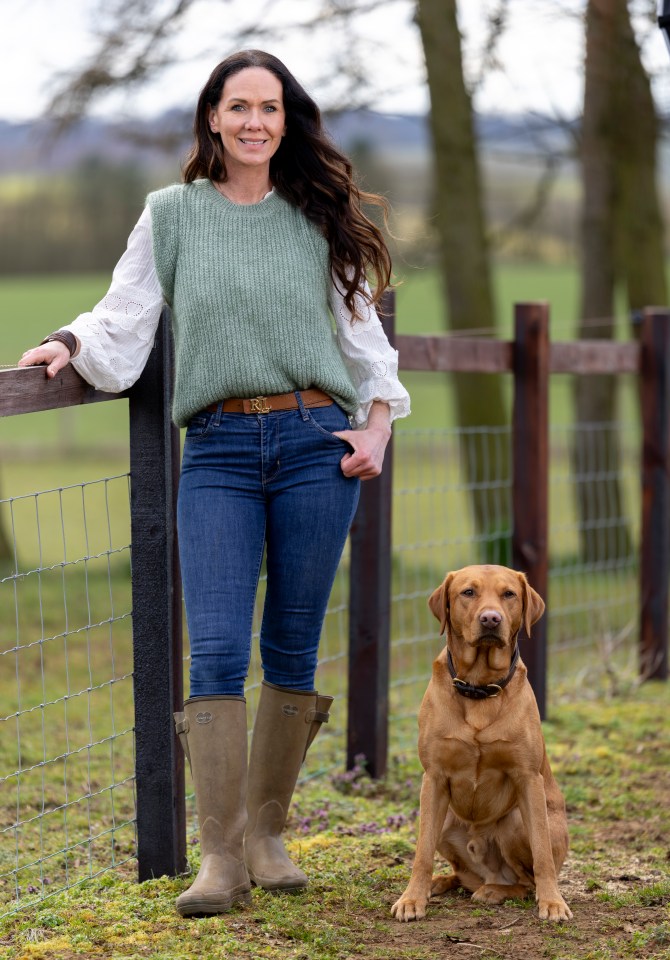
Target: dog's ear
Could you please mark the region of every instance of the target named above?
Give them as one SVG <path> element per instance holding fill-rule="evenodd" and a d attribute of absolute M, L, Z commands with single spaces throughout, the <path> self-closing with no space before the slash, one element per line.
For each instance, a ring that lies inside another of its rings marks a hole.
<path fill-rule="evenodd" d="M 430 609 L 433 614 L 440 622 L 440 635 L 445 633 L 449 620 L 449 587 L 454 574 L 449 573 L 443 582 L 430 596 L 428 602 Z"/>
<path fill-rule="evenodd" d="M 524 625 L 528 638 L 531 634 L 531 627 L 540 619 L 544 612 L 545 608 L 545 604 L 541 596 L 530 586 L 524 573 L 519 572 L 519 578 L 521 582 L 523 594 L 523 609 Z"/>

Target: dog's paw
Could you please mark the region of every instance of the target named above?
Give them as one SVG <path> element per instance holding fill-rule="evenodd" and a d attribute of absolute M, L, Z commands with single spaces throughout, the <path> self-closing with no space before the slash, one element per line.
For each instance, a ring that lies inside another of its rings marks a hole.
<path fill-rule="evenodd" d="M 507 897 L 505 892 L 492 885 L 481 885 L 472 895 L 471 899 L 478 903 L 493 905 L 497 905 L 503 903 Z"/>
<path fill-rule="evenodd" d="M 447 875 L 436 875 L 432 877 L 430 897 L 439 897 L 452 890 L 458 889 L 461 885 L 460 877 L 456 874 L 451 874 Z"/>
<path fill-rule="evenodd" d="M 472 895 L 472 900 L 476 902 L 492 905 L 498 905 L 503 903 L 507 900 L 518 898 L 525 898 L 528 894 L 528 888 L 520 884 L 509 885 L 501 884 L 482 884 Z"/>
<path fill-rule="evenodd" d="M 393 906 L 391 910 L 392 915 L 398 922 L 408 922 L 420 920 L 425 918 L 427 901 L 427 897 L 415 898 L 404 894 Z"/>
<path fill-rule="evenodd" d="M 571 919 L 573 915 L 571 910 L 560 895 L 557 899 L 547 900 L 542 900 L 538 903 L 540 919 L 557 922 L 564 921 Z"/>

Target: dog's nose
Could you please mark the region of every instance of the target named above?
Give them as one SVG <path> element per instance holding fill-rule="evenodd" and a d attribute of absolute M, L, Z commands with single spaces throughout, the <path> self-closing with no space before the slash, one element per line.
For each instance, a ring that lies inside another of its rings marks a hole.
<path fill-rule="evenodd" d="M 489 610 L 484 610 L 480 615 L 479 619 L 482 626 L 490 629 L 497 628 L 500 624 L 502 620 L 502 615 L 496 610 L 491 609 Z"/>

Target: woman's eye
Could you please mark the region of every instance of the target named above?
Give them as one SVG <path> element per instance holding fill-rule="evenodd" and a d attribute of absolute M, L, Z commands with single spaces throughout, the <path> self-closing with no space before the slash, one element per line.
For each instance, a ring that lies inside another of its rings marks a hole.
<path fill-rule="evenodd" d="M 239 112 L 243 110 L 244 108 L 242 104 L 237 104 L 233 105 L 232 110 L 235 111 Z"/>
<path fill-rule="evenodd" d="M 276 107 L 272 105 L 269 105 L 265 107 L 265 111 L 268 112 L 272 113 L 276 111 Z"/>

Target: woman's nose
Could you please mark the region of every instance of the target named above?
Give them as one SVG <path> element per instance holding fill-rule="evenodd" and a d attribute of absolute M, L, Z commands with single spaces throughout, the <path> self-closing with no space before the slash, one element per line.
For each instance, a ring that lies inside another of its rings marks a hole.
<path fill-rule="evenodd" d="M 251 110 L 247 116 L 246 127 L 253 129 L 259 129 L 262 125 L 261 113 Z"/>

